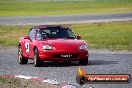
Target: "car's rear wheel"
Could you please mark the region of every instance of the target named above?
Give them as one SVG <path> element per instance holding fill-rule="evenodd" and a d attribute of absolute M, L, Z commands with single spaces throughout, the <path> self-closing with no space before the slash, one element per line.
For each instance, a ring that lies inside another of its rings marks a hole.
<path fill-rule="evenodd" d="M 21 64 L 27 64 L 28 63 L 28 59 L 24 57 L 23 58 L 21 46 L 18 46 L 18 63 Z"/>
<path fill-rule="evenodd" d="M 88 58 L 84 59 L 83 59 L 79 61 L 79 64 L 82 65 L 87 65 L 88 63 Z"/>
<path fill-rule="evenodd" d="M 34 50 L 34 65 L 35 67 L 39 67 L 43 65 L 43 62 L 40 60 L 38 50 L 36 47 Z"/>

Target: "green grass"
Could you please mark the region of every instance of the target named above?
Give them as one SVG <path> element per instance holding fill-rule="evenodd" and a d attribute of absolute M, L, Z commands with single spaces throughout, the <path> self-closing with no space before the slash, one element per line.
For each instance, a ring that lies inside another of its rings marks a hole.
<path fill-rule="evenodd" d="M 129 22 L 117 22 L 103 23 L 85 24 L 79 24 L 67 25 L 70 26 L 72 28 L 75 33 L 75 34 L 80 35 L 82 36 L 82 40 L 83 38 L 89 44 L 89 48 L 104 49 L 124 50 L 132 50 L 132 21 L 127 21 Z M 32 27 L 30 26 L 18 26 L 8 25 L 2 26 L 1 24 L 0 29 L 0 45 L 3 46 L 16 46 L 18 42 L 18 39 L 22 36 L 28 33 L 28 30 Z"/>
<path fill-rule="evenodd" d="M 40 15 L 63 14 L 68 14 L 85 13 L 99 13 L 116 12 L 131 12 L 132 10 L 132 0 L 96 0 L 80 1 L 63 1 L 53 2 L 42 0 L 41 1 L 33 0 L 28 1 L 26 0 L 0 0 L 0 16 L 12 16 L 35 15 Z"/>
<path fill-rule="evenodd" d="M 99 48 L 119 50 L 123 49 L 124 50 L 132 50 L 132 21 L 128 21 L 130 22 L 118 22 L 106 23 L 102 23 L 88 24 L 72 25 L 72 29 L 73 28 L 75 33 L 81 35 L 83 39 L 89 43 L 89 47 L 92 48 L 94 48 L 99 49 Z"/>
<path fill-rule="evenodd" d="M 7 82 L 6 81 L 6 79 L 4 79 L 4 78 L 0 76 L 0 84 L 3 83 Z"/>
<path fill-rule="evenodd" d="M 12 25 L 8 26 L 4 26 L 0 25 L 0 45 L 8 46 L 12 46 L 17 45 L 18 39 L 22 36 L 27 34 L 28 33 L 28 29 L 32 28 L 30 27 L 32 26 L 14 26 Z"/>

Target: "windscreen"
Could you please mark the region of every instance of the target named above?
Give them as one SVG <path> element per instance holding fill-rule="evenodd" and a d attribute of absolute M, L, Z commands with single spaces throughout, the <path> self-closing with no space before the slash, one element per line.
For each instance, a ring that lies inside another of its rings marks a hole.
<path fill-rule="evenodd" d="M 37 34 L 36 38 L 40 39 L 51 38 L 71 38 L 75 39 L 76 38 L 74 34 L 70 29 L 66 28 L 39 28 L 41 29 L 37 30 L 37 32 L 36 36 Z"/>

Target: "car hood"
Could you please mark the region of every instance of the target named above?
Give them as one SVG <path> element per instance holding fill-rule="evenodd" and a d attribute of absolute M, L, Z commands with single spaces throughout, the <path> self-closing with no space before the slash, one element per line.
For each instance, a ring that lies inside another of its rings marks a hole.
<path fill-rule="evenodd" d="M 55 49 L 60 50 L 78 50 L 79 48 L 78 49 L 79 45 L 80 45 L 86 44 L 86 42 L 82 40 L 72 39 L 48 39 L 40 42 L 42 42 L 42 46 L 43 45 L 47 44 L 53 46 Z"/>

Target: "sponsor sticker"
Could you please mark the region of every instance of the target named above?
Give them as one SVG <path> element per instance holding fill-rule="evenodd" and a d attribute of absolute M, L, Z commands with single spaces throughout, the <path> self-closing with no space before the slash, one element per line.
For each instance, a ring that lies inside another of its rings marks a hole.
<path fill-rule="evenodd" d="M 76 76 L 76 80 L 78 84 L 82 85 L 86 83 L 130 83 L 131 79 L 130 75 L 128 74 L 86 74 L 85 70 L 83 68 L 79 67 L 78 69 L 78 73 L 80 73 Z"/>

